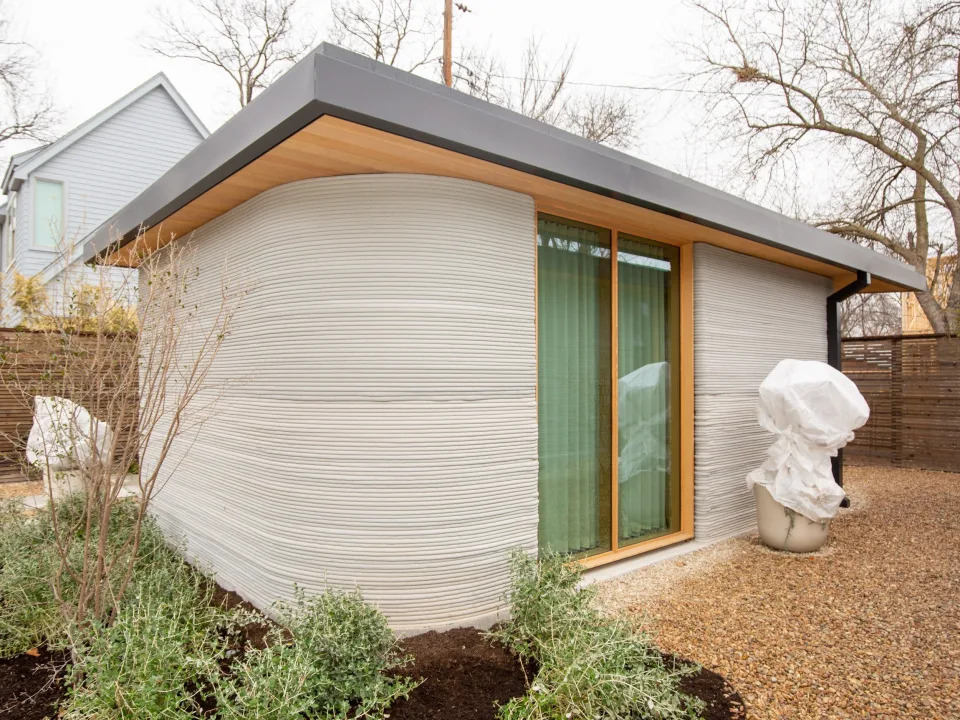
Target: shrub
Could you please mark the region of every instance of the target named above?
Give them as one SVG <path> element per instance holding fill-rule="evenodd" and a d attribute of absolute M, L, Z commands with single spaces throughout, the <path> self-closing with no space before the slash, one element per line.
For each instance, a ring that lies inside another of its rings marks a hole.
<path fill-rule="evenodd" d="M 279 620 L 285 629 L 275 628 L 268 637 L 266 649 L 249 650 L 217 690 L 218 716 L 227 720 L 256 717 L 262 720 L 365 718 L 382 718 L 393 700 L 406 696 L 416 683 L 404 677 L 392 677 L 388 673 L 406 663 L 397 650 L 396 639 L 385 618 L 376 608 L 364 602 L 358 591 L 347 593 L 329 590 L 307 599 L 299 589 L 292 604 L 279 606 Z"/>
<path fill-rule="evenodd" d="M 492 633 L 492 637 L 538 667 L 527 694 L 512 700 L 499 710 L 502 720 L 542 720 L 562 718 L 602 719 L 606 720 L 652 718 L 671 720 L 699 717 L 703 707 L 701 700 L 684 695 L 679 689 L 679 679 L 693 671 L 692 667 L 669 668 L 646 635 L 634 631 L 626 621 L 604 616 L 595 608 L 591 588 L 579 589 L 580 573 L 560 556 L 547 554 L 538 561 L 520 550 L 511 558 L 511 620 Z"/>
<path fill-rule="evenodd" d="M 76 661 L 71 671 L 72 686 L 63 717 L 72 720 L 103 718 L 160 718 L 174 720 L 196 718 L 201 708 L 202 693 L 208 692 L 224 655 L 224 645 L 218 632 L 224 613 L 211 604 L 212 585 L 208 579 L 188 566 L 164 546 L 153 524 L 145 527 L 147 553 L 138 559 L 138 570 L 111 624 L 95 624 L 74 631 Z"/>
<path fill-rule="evenodd" d="M 87 531 L 84 494 L 78 493 L 58 500 L 55 514 L 47 507 L 28 517 L 18 502 L 6 503 L 0 511 L 0 657 L 10 657 L 42 643 L 55 648 L 68 645 L 69 609 L 75 606 L 79 587 L 64 562 L 64 557 L 75 567 L 81 564 L 85 546 L 96 547 L 99 541 L 98 513 L 93 513 L 91 527 Z M 131 503 L 119 503 L 112 508 L 108 530 L 105 561 L 113 566 L 110 582 L 105 583 L 103 600 L 108 608 L 116 606 L 116 598 L 111 595 L 111 589 L 119 585 L 120 577 L 127 567 L 122 558 L 132 552 L 131 535 L 135 530 L 137 507 Z M 162 550 L 168 552 L 161 534 L 148 519 L 144 524 L 137 558 L 150 558 Z M 57 549 L 58 538 L 64 549 L 63 555 Z M 60 597 L 56 597 L 55 587 L 59 589 Z"/>
<path fill-rule="evenodd" d="M 187 564 L 166 543 L 152 519 L 143 521 L 133 577 L 121 598 L 107 597 L 114 610 L 104 618 L 75 622 L 62 609 L 72 607 L 77 585 L 65 577 L 58 584 L 63 602 L 55 598 L 53 578 L 63 559 L 55 547 L 57 536 L 71 559 L 83 552 L 84 539 L 96 543 L 101 534 L 96 525 L 86 532 L 84 496 L 61 499 L 56 515 L 45 509 L 29 519 L 19 506 L 11 505 L 0 512 L 0 655 L 12 656 L 35 646 L 72 647 L 74 662 L 69 678 L 71 687 L 60 716 L 70 720 L 113 718 L 181 720 L 203 716 L 216 701 L 216 717 L 231 720 L 242 718 L 289 720 L 296 718 L 339 719 L 383 718 L 393 700 L 407 695 L 416 682 L 389 673 L 405 664 L 385 617 L 357 593 L 330 591 L 308 598 L 298 590 L 293 603 L 277 607 L 281 625 L 270 625 L 264 647 L 230 658 L 228 648 L 240 628 L 265 621 L 258 613 L 217 608 L 212 602 L 213 582 Z M 136 530 L 136 503 L 121 503 L 112 507 L 105 557 L 108 562 L 131 551 L 130 534 Z M 118 570 L 108 573 L 107 595 L 115 572 L 123 572 L 128 564 L 117 561 Z"/>
<path fill-rule="evenodd" d="M 42 314 L 48 305 L 49 301 L 46 291 L 39 276 L 27 277 L 15 271 L 13 278 L 11 294 L 12 304 L 20 311 L 24 324 L 31 328 L 35 323 L 41 322 Z"/>
<path fill-rule="evenodd" d="M 11 657 L 43 643 L 58 647 L 65 639 L 65 625 L 62 612 L 54 596 L 51 579 L 57 571 L 58 561 L 52 547 L 53 535 L 48 516 L 29 518 L 25 516 L 19 502 L 8 502 L 0 510 L 0 657 Z"/>

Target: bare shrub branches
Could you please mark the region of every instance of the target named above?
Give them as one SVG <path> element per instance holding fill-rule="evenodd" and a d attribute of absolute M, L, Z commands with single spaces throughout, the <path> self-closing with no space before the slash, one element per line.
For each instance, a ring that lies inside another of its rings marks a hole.
<path fill-rule="evenodd" d="M 161 488 L 160 473 L 176 439 L 209 419 L 230 380 L 211 376 L 215 361 L 245 291 L 243 285 L 207 287 L 187 243 L 173 243 L 143 260 L 139 272 L 119 274 L 112 267 L 66 271 L 29 339 L 35 350 L 32 367 L 14 356 L 0 363 L 3 383 L 30 406 L 35 396 L 63 398 L 89 410 L 90 417 L 61 415 L 53 426 L 55 435 L 66 434 L 68 442 L 53 443 L 53 437 L 44 438 L 43 446 L 53 448 L 36 461 L 47 480 L 47 490 L 60 562 L 53 585 L 70 625 L 109 620 L 131 579 L 141 537 L 141 527 L 152 498 Z M 135 508 L 132 531 L 118 540 L 113 535 L 116 506 L 129 493 Z M 136 300 L 140 328 L 135 332 L 117 332 L 116 312 L 128 313 Z M 61 512 L 63 492 L 79 492 L 82 503 L 68 503 L 71 511 Z M 74 447 L 89 441 L 89 455 L 74 451 Z M 140 463 L 149 454 L 149 467 Z"/>
<path fill-rule="evenodd" d="M 302 37 L 295 26 L 294 16 L 297 0 L 190 0 L 193 12 L 185 17 L 176 16 L 164 9 L 158 10 L 157 15 L 162 28 L 162 32 L 147 43 L 147 48 L 165 57 L 195 60 L 216 68 L 229 76 L 235 87 L 240 106 L 244 106 L 303 55 L 311 46 L 313 37 Z"/>

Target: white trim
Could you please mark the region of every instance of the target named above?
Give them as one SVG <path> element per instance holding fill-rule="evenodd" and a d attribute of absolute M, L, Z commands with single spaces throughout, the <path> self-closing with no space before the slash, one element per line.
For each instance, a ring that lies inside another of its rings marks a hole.
<path fill-rule="evenodd" d="M 3 227 L 4 233 L 2 237 L 3 246 L 1 251 L 5 256 L 7 247 L 7 238 L 10 233 L 15 231 L 17 224 L 17 214 L 19 211 L 19 191 L 15 191 L 8 195 L 5 207 L 7 213 Z M 16 255 L 16 237 L 14 236 L 10 245 L 10 257 L 6 258 L 6 262 L 3 270 L 4 274 L 8 273 L 15 263 Z M 11 229 L 11 222 L 13 226 Z"/>
<path fill-rule="evenodd" d="M 63 254 L 63 246 L 67 231 L 67 216 L 69 189 L 67 181 L 61 178 L 45 175 L 34 175 L 30 181 L 30 227 L 29 250 Z M 36 214 L 37 210 L 37 185 L 40 181 L 60 184 L 62 188 L 60 241 L 53 247 L 39 245 L 36 238 L 37 222 Z"/>
<path fill-rule="evenodd" d="M 30 157 L 48 147 L 50 143 L 45 143 L 33 148 L 15 154 L 10 157 L 2 182 L 2 190 L 5 194 L 9 194 L 12 177 L 14 170 L 22 163 L 28 161 Z"/>
<path fill-rule="evenodd" d="M 26 160 L 14 169 L 12 177 L 13 182 L 26 180 L 30 173 L 110 119 L 143 97 L 156 88 L 163 88 L 204 140 L 210 133 L 165 75 L 161 72 L 63 136 Z M 5 178 L 4 187 L 8 187 L 11 179 Z"/>

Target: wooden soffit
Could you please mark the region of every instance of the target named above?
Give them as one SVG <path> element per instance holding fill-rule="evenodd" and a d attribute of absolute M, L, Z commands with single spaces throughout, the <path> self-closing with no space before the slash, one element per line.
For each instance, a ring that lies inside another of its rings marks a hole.
<path fill-rule="evenodd" d="M 476 181 L 533 196 L 539 211 L 599 225 L 679 246 L 694 242 L 703 242 L 832 278 L 838 288 L 856 277 L 852 272 L 820 261 L 619 200 L 398 135 L 326 115 L 304 127 L 186 205 L 109 256 L 106 262 L 127 267 L 137 266 L 138 258 L 192 231 L 270 188 L 305 179 L 359 174 L 408 173 L 453 177 Z M 871 290 L 886 289 L 880 283 Z"/>

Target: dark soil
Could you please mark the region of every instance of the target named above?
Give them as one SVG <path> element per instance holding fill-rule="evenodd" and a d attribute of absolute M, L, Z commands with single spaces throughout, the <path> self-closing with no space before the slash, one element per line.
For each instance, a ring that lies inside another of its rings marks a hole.
<path fill-rule="evenodd" d="M 275 626 L 272 620 L 265 617 L 261 611 L 234 592 L 225 590 L 218 585 L 214 585 L 211 604 L 230 610 L 240 608 L 263 618 L 263 622 L 249 623 L 240 629 L 240 637 L 232 639 L 231 648 L 240 658 L 247 648 L 258 649 L 263 649 L 267 647 L 268 632 Z"/>
<path fill-rule="evenodd" d="M 400 672 L 404 675 L 423 680 L 407 700 L 398 701 L 390 710 L 390 720 L 495 720 L 498 706 L 526 692 L 528 679 L 535 675 L 535 668 L 525 668 L 509 651 L 486 640 L 481 632 L 471 628 L 461 628 L 441 633 L 431 632 L 405 639 L 402 643 L 403 652 L 415 659 Z M 41 648 L 36 655 L 26 654 L 0 661 L 0 720 L 39 720 L 56 717 L 57 706 L 67 691 L 62 681 L 70 653 L 51 653 Z M 683 679 L 680 690 L 703 699 L 707 706 L 703 720 L 741 720 L 746 717 L 745 706 L 740 696 L 723 677 L 703 668 L 696 674 Z M 263 647 L 265 635 L 270 625 L 268 621 L 243 628 L 243 637 L 236 640 L 236 649 L 240 656 L 247 647 Z M 213 602 L 231 608 L 241 604 L 247 609 L 254 609 L 236 595 L 218 588 Z M 665 654 L 666 662 L 687 663 L 683 659 Z M 201 701 L 205 717 L 215 709 Z"/>
<path fill-rule="evenodd" d="M 533 678 L 534 668 L 524 669 L 519 660 L 505 649 L 488 642 L 480 631 L 470 628 L 461 628 L 441 633 L 431 632 L 405 639 L 402 644 L 405 653 L 414 656 L 414 663 L 405 667 L 402 674 L 423 680 L 407 700 L 396 703 L 390 710 L 390 720 L 494 720 L 497 706 L 526 693 L 528 677 Z M 723 677 L 707 669 L 682 679 L 681 689 L 684 693 L 698 697 L 705 702 L 704 720 L 741 720 L 746 718 L 745 706 L 741 697 Z M 665 654 L 666 662 L 690 664 L 683 659 Z"/>
<path fill-rule="evenodd" d="M 415 678 L 423 678 L 423 683 L 413 691 L 408 699 L 394 704 L 390 711 L 390 720 L 491 720 L 495 718 L 497 706 L 526 692 L 526 677 L 520 661 L 508 651 L 487 641 L 479 631 L 471 628 L 461 628 L 442 633 L 430 632 L 405 639 L 402 644 L 405 653 L 414 657 L 414 662 L 403 669 L 403 674 Z"/>
<path fill-rule="evenodd" d="M 41 720 L 55 717 L 58 705 L 66 690 L 62 682 L 69 656 L 68 652 L 51 653 L 40 648 L 35 655 L 26 653 L 12 658 L 0 660 L 0 720 Z"/>

